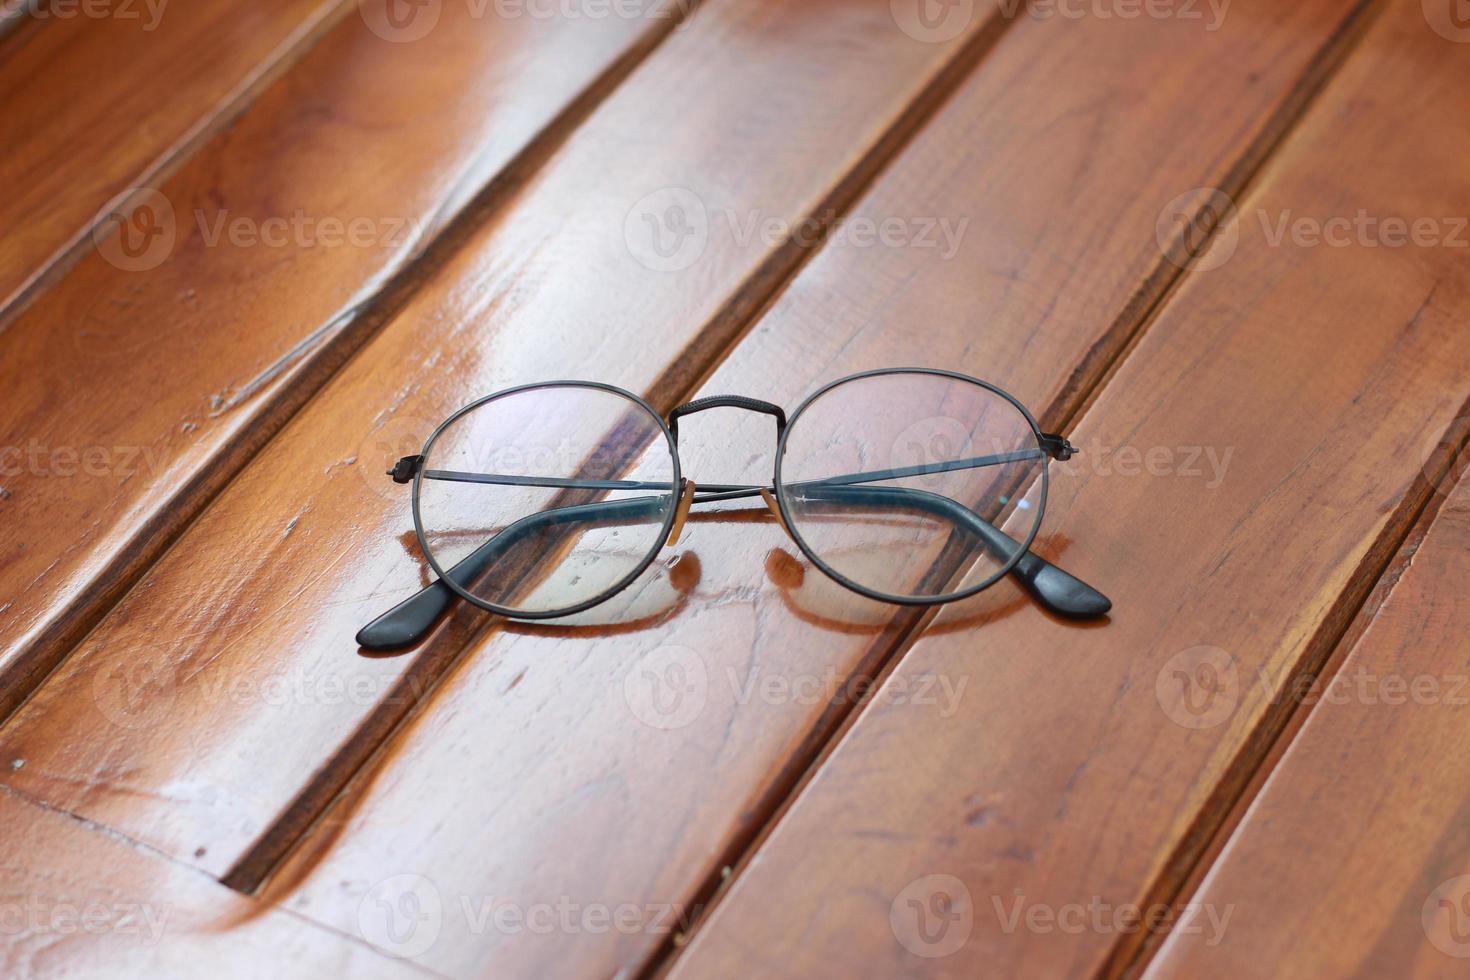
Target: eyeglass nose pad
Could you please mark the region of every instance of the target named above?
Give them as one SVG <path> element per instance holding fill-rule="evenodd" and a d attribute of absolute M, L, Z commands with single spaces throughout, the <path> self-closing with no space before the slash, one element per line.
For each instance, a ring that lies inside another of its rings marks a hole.
<path fill-rule="evenodd" d="M 676 545 L 680 537 L 696 492 L 696 484 L 693 480 L 683 479 L 681 495 L 677 508 L 675 520 L 665 545 L 670 547 Z"/>
<path fill-rule="evenodd" d="M 778 504 L 771 490 L 762 487 L 760 494 L 762 498 L 782 529 L 787 533 L 788 537 L 792 537 L 790 529 L 787 525 L 781 512 Z"/>

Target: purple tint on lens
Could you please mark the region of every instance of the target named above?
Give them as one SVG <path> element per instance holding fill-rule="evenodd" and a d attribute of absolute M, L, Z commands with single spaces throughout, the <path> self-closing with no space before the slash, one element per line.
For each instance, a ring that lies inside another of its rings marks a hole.
<path fill-rule="evenodd" d="M 413 503 L 421 542 L 436 571 L 464 597 L 504 615 L 546 617 L 579 611 L 624 587 L 645 568 L 664 543 L 676 504 L 677 464 L 665 425 L 648 407 L 625 392 L 592 384 L 558 384 L 515 389 L 478 402 L 452 417 L 429 441 Z"/>
<path fill-rule="evenodd" d="M 809 558 L 834 577 L 874 597 L 899 602 L 943 601 L 975 592 L 1002 576 L 1035 535 L 1045 505 L 1045 460 L 1034 423 L 1019 405 L 999 391 L 967 378 L 920 370 L 857 375 L 829 386 L 802 407 L 789 425 L 780 462 L 778 491 L 791 531 Z"/>

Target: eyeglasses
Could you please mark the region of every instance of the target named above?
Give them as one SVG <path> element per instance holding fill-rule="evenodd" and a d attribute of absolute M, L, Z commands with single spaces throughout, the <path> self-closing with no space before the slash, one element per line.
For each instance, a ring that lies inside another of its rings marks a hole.
<path fill-rule="evenodd" d="M 400 459 L 388 475 L 412 488 L 412 513 L 418 541 L 438 580 L 361 629 L 356 638 L 364 649 L 394 649 L 420 642 L 457 597 L 505 617 L 532 621 L 567 616 L 594 607 L 635 582 L 664 547 L 677 543 L 692 505 L 760 497 L 809 562 L 841 585 L 871 599 L 902 605 L 932 605 L 971 597 L 1010 573 L 1048 610 L 1072 618 L 1099 618 L 1112 608 L 1108 597 L 1029 551 L 1040 527 L 1048 495 L 1048 461 L 1069 459 L 1077 451 L 1063 436 L 1044 433 L 1022 403 L 993 384 L 938 369 L 886 369 L 847 376 L 815 391 L 789 418 L 777 405 L 744 396 L 709 396 L 672 409 L 666 421 L 640 397 L 607 383 L 562 381 L 519 386 L 480 399 L 455 412 L 430 435 L 421 454 Z M 680 473 L 678 422 L 695 413 L 723 406 L 774 416 L 778 443 L 771 485 L 697 485 Z"/>

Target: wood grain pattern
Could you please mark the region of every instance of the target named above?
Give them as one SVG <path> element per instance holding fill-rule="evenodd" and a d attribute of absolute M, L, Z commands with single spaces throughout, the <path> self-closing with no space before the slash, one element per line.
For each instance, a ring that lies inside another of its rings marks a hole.
<path fill-rule="evenodd" d="M 745 866 L 672 971 L 673 977 L 724 976 L 737 969 L 772 975 L 1092 975 L 1122 970 L 1140 938 L 1136 916 L 1116 918 L 1119 906 L 1164 903 L 1292 708 L 1282 693 L 1326 656 L 1427 492 L 1421 463 L 1470 396 L 1470 354 L 1462 343 L 1470 290 L 1462 254 L 1445 243 L 1371 247 L 1355 237 L 1341 247 L 1267 235 L 1283 212 L 1319 221 L 1367 214 L 1411 219 L 1461 214 L 1470 203 L 1470 183 L 1460 162 L 1470 147 L 1470 127 L 1447 124 L 1441 108 L 1466 85 L 1464 53 L 1426 28 L 1418 3 L 1393 3 L 1205 256 L 1229 260 L 1187 278 L 1083 417 L 1071 439 L 1093 453 L 1053 489 L 1048 551 L 1100 580 L 1116 602 L 1104 628 L 1064 631 L 1030 605 L 992 597 L 990 608 L 958 607 L 942 615 L 885 682 L 889 692 L 929 677 L 972 680 L 953 717 L 875 697 Z M 1202 456 L 1193 476 L 1178 453 L 1183 446 L 1233 452 L 1216 482 Z"/>
<path fill-rule="evenodd" d="M 471 220 L 523 180 L 547 141 L 556 140 L 621 65 L 674 26 L 667 16 L 599 18 L 478 17 L 470 4 L 445 4 L 432 32 L 410 43 L 386 40 L 355 15 L 342 23 L 290 73 L 276 82 L 239 123 L 210 143 L 145 206 L 170 223 L 172 244 L 134 264 L 125 253 L 101 247 L 0 336 L 0 381 L 8 406 L 0 431 L 0 521 L 0 668 L 6 679 L 0 710 L 12 707 L 176 531 L 373 327 L 396 295 L 411 289 L 426 251 L 473 200 Z"/>
<path fill-rule="evenodd" d="M 433 423 L 477 395 L 526 379 L 587 374 L 674 398 L 707 357 L 801 256 L 788 239 L 742 238 L 716 220 L 697 260 L 681 271 L 660 271 L 658 256 L 628 230 L 640 213 L 664 214 L 667 188 L 684 188 L 715 216 L 728 209 L 792 223 L 843 205 L 885 156 L 981 27 L 943 44 L 919 42 L 895 28 L 887 8 L 853 0 L 824 0 L 800 5 L 713 4 L 660 48 L 524 187 L 254 460 L 24 707 L 4 733 L 2 756 L 27 762 L 4 776 L 34 795 L 116 828 L 215 873 L 227 872 L 247 851 L 268 866 L 275 838 L 250 846 L 267 829 L 291 841 L 484 619 L 453 622 L 415 655 L 390 658 L 359 655 L 351 637 L 364 622 L 422 585 L 425 571 L 412 540 L 408 496 L 383 476 L 387 461 L 419 447 Z M 659 208 L 637 211 L 650 194 Z"/>
<path fill-rule="evenodd" d="M 666 574 L 647 578 L 631 595 L 568 622 L 500 629 L 474 647 L 412 722 L 314 830 L 269 888 L 290 906 L 336 927 L 349 926 L 363 892 L 394 874 L 422 875 L 453 908 L 635 910 L 628 930 L 489 928 L 465 915 L 450 917 L 423 963 L 451 973 L 605 975 L 636 972 L 695 917 L 705 889 L 805 763 L 841 708 L 843 686 L 868 673 L 895 638 L 892 608 L 855 598 L 804 564 L 773 522 L 748 513 L 696 516 Z M 839 236 L 818 254 L 700 389 L 702 394 L 745 393 L 793 406 L 803 392 L 850 371 L 917 361 L 981 373 L 1057 416 L 1116 350 L 1167 278 L 1154 232 L 1159 208 L 1182 188 L 1229 180 L 1275 136 L 1276 118 L 1353 9 L 1350 3 L 1312 3 L 1291 8 L 1241 3 L 1227 29 L 1215 36 L 1182 22 L 1021 21 L 848 217 L 849 236 L 865 222 L 968 221 L 952 255 L 936 230 L 934 245 L 862 248 Z M 766 481 L 771 475 L 773 442 L 770 419 L 720 411 L 680 424 L 684 470 L 697 481 Z M 688 712 L 650 716 L 640 685 L 671 665 L 693 680 Z M 1028 71 L 1054 80 L 1025 101 L 1010 97 Z M 1109 566 L 1067 557 L 1076 572 L 1108 586 Z M 1195 81 L 1148 100 L 1158 78 L 1184 75 Z M 744 975 L 752 950 L 721 966 L 726 975 Z M 1094 115 L 1110 122 L 1081 131 L 1069 121 Z M 876 804 L 858 790 L 846 804 L 863 810 Z"/>
<path fill-rule="evenodd" d="M 1182 931 L 1169 935 L 1148 976 L 1239 976 L 1246 972 L 1276 976 L 1463 976 L 1467 953 L 1463 903 L 1470 870 L 1470 841 L 1466 835 L 1466 736 L 1470 705 L 1470 654 L 1463 640 L 1470 621 L 1463 584 L 1470 575 L 1470 483 L 1464 482 L 1447 498 L 1400 579 L 1334 676 L 1322 679 L 1300 696 L 1313 712 L 1191 902 L 1233 910 L 1227 932 L 1211 945 L 1204 934 Z"/>
<path fill-rule="evenodd" d="M 43 4 L 29 7 L 42 22 L 15 28 L 0 52 L 0 126 L 6 151 L 0 157 L 0 185 L 6 188 L 0 220 L 0 328 L 23 295 L 64 271 L 64 255 L 80 245 L 113 197 L 166 171 L 200 139 L 229 120 L 265 79 L 293 61 L 332 21 L 356 5 L 340 0 L 268 0 L 264 2 L 68 4 L 54 12 Z"/>
<path fill-rule="evenodd" d="M 0 973 L 17 980 L 126 976 L 181 977 L 207 975 L 225 978 L 341 976 L 422 977 L 422 971 L 373 950 L 365 942 L 332 933 L 231 890 L 190 869 L 177 866 L 126 841 L 6 792 L 0 792 L 0 819 L 6 830 L 6 853 L 0 860 L 0 910 L 5 916 L 0 935 Z"/>

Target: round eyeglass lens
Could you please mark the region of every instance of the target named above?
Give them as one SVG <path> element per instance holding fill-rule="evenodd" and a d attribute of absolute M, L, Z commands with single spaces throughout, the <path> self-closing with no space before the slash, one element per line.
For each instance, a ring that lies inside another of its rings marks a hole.
<path fill-rule="evenodd" d="M 838 579 L 881 598 L 911 601 L 943 601 L 978 592 L 1002 575 L 1014 555 L 1034 537 L 1043 510 L 1045 460 L 1036 429 L 1024 411 L 1007 396 L 974 380 L 917 371 L 855 376 L 836 383 L 807 403 L 790 422 L 779 467 L 779 494 L 794 536 L 816 563 Z"/>
<path fill-rule="evenodd" d="M 575 611 L 621 590 L 648 565 L 663 543 L 677 503 L 675 458 L 662 421 L 644 405 L 625 393 L 595 386 L 555 385 L 512 390 L 481 401 L 459 412 L 429 441 L 413 502 L 422 545 L 439 574 L 474 602 L 501 613 L 545 616 Z"/>

